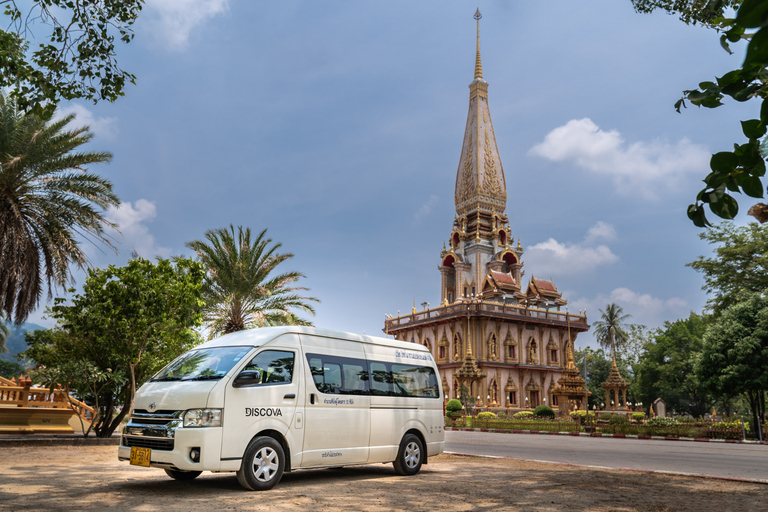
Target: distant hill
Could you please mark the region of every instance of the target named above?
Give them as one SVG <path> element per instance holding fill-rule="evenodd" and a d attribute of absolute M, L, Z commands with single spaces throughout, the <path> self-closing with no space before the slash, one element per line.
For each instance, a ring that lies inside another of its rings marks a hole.
<path fill-rule="evenodd" d="M 6 341 L 5 345 L 8 352 L 0 354 L 0 360 L 15 362 L 17 362 L 16 355 L 23 352 L 27 349 L 27 345 L 25 341 L 25 332 L 38 330 L 46 328 L 39 325 L 31 323 L 24 323 L 21 327 L 17 328 L 11 327 L 11 334 Z"/>

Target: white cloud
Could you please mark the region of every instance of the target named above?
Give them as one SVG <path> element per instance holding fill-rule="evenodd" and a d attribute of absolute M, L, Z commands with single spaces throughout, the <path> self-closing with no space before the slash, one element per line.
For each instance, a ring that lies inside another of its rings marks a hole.
<path fill-rule="evenodd" d="M 149 12 L 148 22 L 152 31 L 161 37 L 167 42 L 170 49 L 179 51 L 185 49 L 188 43 L 190 34 L 196 27 L 214 16 L 225 13 L 229 11 L 229 0 L 147 0 L 146 7 Z"/>
<path fill-rule="evenodd" d="M 146 223 L 151 222 L 157 215 L 156 207 L 154 203 L 144 199 L 138 199 L 132 206 L 130 202 L 121 203 L 118 207 L 109 209 L 106 214 L 106 218 L 110 221 L 117 224 L 122 238 L 118 234 L 118 244 L 124 248 L 124 252 L 135 251 L 139 256 L 150 259 L 157 257 L 170 257 L 171 249 L 157 245 L 154 238 L 150 233 Z"/>
<path fill-rule="evenodd" d="M 558 162 L 570 162 L 590 172 L 610 178 L 617 193 L 628 196 L 639 195 L 646 200 L 659 200 L 662 193 L 679 190 L 689 176 L 708 170 L 711 154 L 702 146 L 694 144 L 685 137 L 673 145 L 661 140 L 627 143 L 617 130 L 604 131 L 588 118 L 571 121 L 549 132 L 541 143 L 531 148 L 530 153 Z"/>
<path fill-rule="evenodd" d="M 71 114 L 75 114 L 75 118 L 68 126 L 71 128 L 77 128 L 88 125 L 95 136 L 109 139 L 113 139 L 118 135 L 117 118 L 113 117 L 95 117 L 93 113 L 83 105 L 76 103 L 72 103 L 62 108 L 58 108 L 53 116 L 53 120 L 59 120 Z"/>
<path fill-rule="evenodd" d="M 662 298 L 653 296 L 647 293 L 640 293 L 624 287 L 619 287 L 611 291 L 608 295 L 600 294 L 593 298 L 583 297 L 569 300 L 569 311 L 586 310 L 589 322 L 593 323 L 601 318 L 599 310 L 604 310 L 608 304 L 615 303 L 621 307 L 624 313 L 632 315 L 625 323 L 641 324 L 651 328 L 660 327 L 664 321 L 670 321 L 687 316 L 690 306 L 686 300 L 678 297 Z"/>
<path fill-rule="evenodd" d="M 413 223 L 418 223 L 431 212 L 438 202 L 438 197 L 434 195 L 430 195 L 430 196 L 426 203 L 414 214 L 413 219 Z"/>
<path fill-rule="evenodd" d="M 583 242 L 579 243 L 562 243 L 552 238 L 534 245 L 527 249 L 525 258 L 526 264 L 532 271 L 532 275 L 536 275 L 542 278 L 557 275 L 573 274 L 592 270 L 598 266 L 612 264 L 618 261 L 619 257 L 606 245 L 602 244 L 596 245 L 597 240 L 614 240 L 616 236 L 615 227 L 599 220 L 589 231 Z"/>
<path fill-rule="evenodd" d="M 616 231 L 613 225 L 606 223 L 602 221 L 598 221 L 593 227 L 589 229 L 585 242 L 586 243 L 591 243 L 598 240 L 608 240 L 608 241 L 616 239 Z"/>

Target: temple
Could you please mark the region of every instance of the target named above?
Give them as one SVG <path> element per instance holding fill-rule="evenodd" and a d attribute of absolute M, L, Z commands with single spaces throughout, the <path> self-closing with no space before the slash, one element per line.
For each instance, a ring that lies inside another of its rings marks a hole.
<path fill-rule="evenodd" d="M 578 333 L 589 330 L 586 314 L 568 314 L 565 300 L 551 279 L 540 279 L 532 276 L 523 287 L 523 248 L 519 239 L 515 243 L 506 210 L 507 194 L 506 181 L 492 122 L 488 99 L 488 82 L 484 80 L 480 52 L 479 28 L 480 12 L 475 13 L 477 36 L 474 79 L 470 84 L 469 108 L 455 184 L 455 216 L 448 241 L 440 253 L 440 305 L 431 309 L 426 302 L 421 312 L 414 306 L 410 314 L 389 318 L 385 322 L 384 332 L 398 339 L 421 344 L 429 348 L 438 364 L 446 397 L 459 397 L 463 387 L 472 401 L 489 408 L 528 409 L 545 403 L 564 413 L 580 406 L 584 382 L 573 365 L 573 343 Z"/>

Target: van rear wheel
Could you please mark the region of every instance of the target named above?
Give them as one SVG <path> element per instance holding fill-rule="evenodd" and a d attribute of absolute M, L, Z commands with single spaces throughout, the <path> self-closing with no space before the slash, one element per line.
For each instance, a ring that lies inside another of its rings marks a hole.
<path fill-rule="evenodd" d="M 409 476 L 418 473 L 423 463 L 424 451 L 423 445 L 420 439 L 415 434 L 406 434 L 402 440 L 399 448 L 397 457 L 393 464 L 395 470 L 399 475 Z"/>
<path fill-rule="evenodd" d="M 198 477 L 202 472 L 200 471 L 184 471 L 169 469 L 165 469 L 166 474 L 170 477 L 176 480 L 185 481 L 192 480 Z"/>
<path fill-rule="evenodd" d="M 237 473 L 237 479 L 244 488 L 257 491 L 268 490 L 275 486 L 281 479 L 285 465 L 285 458 L 284 451 L 280 443 L 273 438 L 266 436 L 262 436 L 254 439 L 249 445 L 245 452 L 241 466 Z"/>

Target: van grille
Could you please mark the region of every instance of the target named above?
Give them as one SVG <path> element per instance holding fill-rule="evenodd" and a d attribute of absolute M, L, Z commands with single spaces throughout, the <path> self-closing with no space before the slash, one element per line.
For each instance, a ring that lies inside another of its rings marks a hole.
<path fill-rule="evenodd" d="M 134 446 L 164 451 L 172 451 L 174 447 L 174 439 L 175 431 L 180 425 L 183 411 L 163 410 L 150 412 L 142 409 L 136 409 L 132 412 L 130 420 L 123 430 L 122 445 L 130 448 Z"/>
<path fill-rule="evenodd" d="M 153 437 L 141 437 L 123 436 L 123 446 L 132 447 L 140 447 L 163 451 L 172 451 L 174 448 L 174 439 L 170 439 Z"/>

